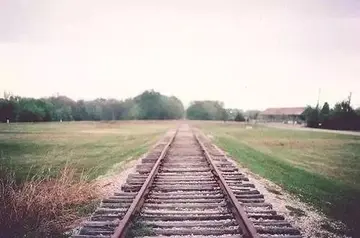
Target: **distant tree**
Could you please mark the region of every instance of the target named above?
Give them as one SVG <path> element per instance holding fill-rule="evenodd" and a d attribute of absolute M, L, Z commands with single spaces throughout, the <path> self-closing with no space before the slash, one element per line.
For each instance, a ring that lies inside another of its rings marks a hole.
<path fill-rule="evenodd" d="M 194 101 L 196 102 L 191 102 L 189 107 L 187 108 L 186 113 L 187 118 L 191 120 L 212 120 L 210 113 L 204 106 L 204 103 L 200 101 Z"/>
<path fill-rule="evenodd" d="M 39 107 L 43 109 L 44 113 L 43 117 L 42 118 L 43 121 L 52 121 L 54 114 L 53 116 L 54 109 L 54 105 L 52 103 L 45 99 L 39 99 L 37 104 L 38 104 Z"/>
<path fill-rule="evenodd" d="M 222 102 L 216 101 L 195 101 L 191 102 L 189 107 L 187 108 L 186 113 L 187 118 L 191 120 L 226 120 L 227 118 L 227 113 Z"/>
<path fill-rule="evenodd" d="M 53 116 L 52 120 L 59 121 L 59 120 L 68 121 L 74 120 L 73 116 L 74 110 L 73 110 L 76 106 L 76 102 L 73 100 L 65 96 L 57 95 L 58 96 L 54 96 L 44 99 L 46 100 L 53 104 L 54 108 Z"/>
<path fill-rule="evenodd" d="M 319 120 L 319 124 L 320 122 L 322 127 L 326 126 L 326 124 L 327 124 L 330 117 L 330 107 L 328 103 L 326 102 L 325 102 L 321 110 L 320 109 Z"/>
<path fill-rule="evenodd" d="M 334 115 L 338 114 L 340 114 L 338 115 L 347 113 L 352 112 L 354 111 L 352 107 L 351 106 L 348 101 L 342 101 L 340 102 L 335 104 L 333 111 Z"/>
<path fill-rule="evenodd" d="M 227 113 L 227 116 L 228 120 L 229 120 L 233 121 L 238 113 L 240 112 L 240 113 L 244 112 L 240 109 L 232 108 L 228 108 L 230 109 L 225 109 Z"/>
<path fill-rule="evenodd" d="M 84 100 L 80 100 L 76 102 L 76 104 L 72 106 L 72 115 L 74 120 L 77 121 L 85 120 L 89 120 L 89 116 L 86 110 L 86 104 Z"/>
<path fill-rule="evenodd" d="M 184 107 L 182 103 L 177 97 L 173 96 L 171 96 L 171 97 L 167 99 L 169 103 L 167 104 L 169 112 L 170 112 L 170 118 L 173 119 L 180 119 L 184 117 L 185 111 Z"/>
<path fill-rule="evenodd" d="M 243 110 L 239 109 L 226 109 L 228 117 L 228 120 L 235 120 L 235 118 L 238 114 L 239 113 L 243 115 L 243 116 L 249 120 L 253 120 L 257 119 L 258 116 L 260 112 L 259 110 L 248 110 L 244 112 Z"/>
<path fill-rule="evenodd" d="M 120 120 L 143 119 L 181 119 L 184 115 L 184 109 L 183 105 L 179 99 L 173 96 L 169 97 L 152 90 L 143 93 L 134 98 L 131 98 L 121 101 L 114 99 L 108 99 L 100 98 L 88 101 L 81 100 L 75 101 L 65 96 L 58 95 L 46 98 L 39 99 L 18 97 L 5 92 L 4 98 L 0 98 L 0 121 L 6 122 L 6 120 L 23 122 L 52 121 L 57 121 L 61 120 L 65 121 L 74 120 L 78 121 L 85 120 Z"/>
<path fill-rule="evenodd" d="M 234 120 L 239 122 L 243 122 L 246 121 L 246 120 L 242 113 L 238 112 Z"/>
<path fill-rule="evenodd" d="M 16 113 L 18 105 L 18 102 L 14 100 L 12 100 L 0 99 L 0 121 L 5 122 L 8 120 L 13 121 L 17 120 L 16 119 Z"/>
<path fill-rule="evenodd" d="M 96 100 L 92 100 L 94 101 L 88 101 L 84 103 L 85 105 L 86 115 L 87 113 L 88 117 L 87 120 L 92 120 L 97 121 L 101 119 L 101 116 L 99 110 L 98 101 Z"/>
<path fill-rule="evenodd" d="M 360 116 L 360 107 L 358 107 L 355 111 L 358 116 Z"/>
<path fill-rule="evenodd" d="M 184 108 L 180 100 L 175 97 L 168 97 L 161 94 L 152 90 L 150 91 L 146 91 L 134 98 L 138 115 L 138 119 L 143 119 L 148 120 L 146 119 L 154 120 L 158 119 L 162 120 L 167 119 L 180 119 L 184 114 Z"/>
<path fill-rule="evenodd" d="M 126 99 L 123 103 L 123 110 L 120 119 L 123 120 L 131 120 L 138 119 L 140 116 L 140 109 L 138 105 L 137 105 L 133 99 Z"/>
<path fill-rule="evenodd" d="M 303 119 L 304 117 L 307 125 L 307 127 L 310 127 L 315 128 L 319 127 L 320 119 L 320 114 L 318 106 L 314 108 L 310 107 L 312 106 L 307 106 L 302 115 Z"/>
<path fill-rule="evenodd" d="M 330 114 L 330 107 L 328 103 L 326 102 L 325 102 L 322 108 L 320 113 L 325 116 L 331 115 Z"/>
<path fill-rule="evenodd" d="M 19 102 L 18 103 L 18 109 L 16 121 L 31 122 L 36 122 L 43 121 L 46 116 L 46 109 L 41 101 L 42 100 L 30 98 L 20 98 Z"/>
<path fill-rule="evenodd" d="M 226 109 L 222 109 L 222 119 L 224 122 L 228 120 L 228 115 Z"/>
<path fill-rule="evenodd" d="M 248 118 L 249 119 L 253 120 L 257 119 L 257 118 L 260 113 L 260 111 L 258 110 L 249 110 L 244 113 Z"/>
<path fill-rule="evenodd" d="M 349 100 L 344 100 L 346 101 L 337 102 L 332 110 L 326 102 L 320 111 L 318 107 L 314 108 L 308 106 L 303 114 L 303 115 L 306 120 L 308 127 L 319 127 L 320 124 L 322 128 L 328 129 L 347 130 L 360 130 L 360 116 L 356 112 L 351 106 Z"/>
<path fill-rule="evenodd" d="M 360 130 L 360 118 L 356 113 L 354 109 L 350 105 L 349 101 L 341 101 L 343 102 L 336 103 L 333 110 L 332 109 L 331 117 L 327 126 L 327 128 L 331 129 L 348 130 Z"/>

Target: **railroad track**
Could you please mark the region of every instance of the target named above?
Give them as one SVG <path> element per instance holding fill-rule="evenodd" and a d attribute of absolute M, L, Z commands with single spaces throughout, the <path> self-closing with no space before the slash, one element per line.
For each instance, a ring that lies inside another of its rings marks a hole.
<path fill-rule="evenodd" d="M 265 202 L 264 197 L 233 164 L 210 143 L 201 136 L 196 134 L 186 125 L 182 125 L 173 135 L 167 136 L 142 160 L 142 164 L 137 166 L 137 173 L 129 175 L 126 184 L 122 186 L 122 191 L 107 199 L 103 200 L 100 206 L 91 217 L 89 221 L 85 222 L 78 232 L 73 238 L 83 238 L 154 237 L 194 237 L 263 238 L 302 238 L 300 232 L 289 224 L 284 218 L 272 209 L 272 205 Z"/>

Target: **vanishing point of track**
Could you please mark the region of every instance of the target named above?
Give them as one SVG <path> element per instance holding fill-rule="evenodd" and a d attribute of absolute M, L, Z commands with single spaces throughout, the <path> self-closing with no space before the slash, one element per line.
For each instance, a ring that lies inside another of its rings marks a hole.
<path fill-rule="evenodd" d="M 272 209 L 272 205 L 265 202 L 264 197 L 232 163 L 203 136 L 191 130 L 188 125 L 183 125 L 174 132 L 170 132 L 153 150 L 142 159 L 142 164 L 138 165 L 134 174 L 130 174 L 126 183 L 122 186 L 121 191 L 113 196 L 103 200 L 89 221 L 85 222 L 73 238 L 95 238 L 144 237 L 204 237 L 252 238 L 256 237 L 267 238 L 302 238 L 300 232 L 289 224 L 284 218 Z"/>

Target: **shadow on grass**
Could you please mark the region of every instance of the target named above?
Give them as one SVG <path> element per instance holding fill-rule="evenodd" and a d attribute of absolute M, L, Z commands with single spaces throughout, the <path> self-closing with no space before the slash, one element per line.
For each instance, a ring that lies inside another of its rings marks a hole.
<path fill-rule="evenodd" d="M 295 167 L 279 159 L 263 153 L 229 138 L 219 137 L 216 142 L 232 156 L 252 171 L 272 181 L 281 186 L 286 190 L 291 193 L 299 196 L 302 201 L 312 204 L 329 216 L 342 221 L 347 225 L 350 231 L 342 231 L 349 236 L 359 237 L 360 233 L 360 228 L 359 224 L 360 216 L 360 189 L 353 187 L 338 180 L 327 178 L 321 175 L 312 173 L 300 168 Z"/>

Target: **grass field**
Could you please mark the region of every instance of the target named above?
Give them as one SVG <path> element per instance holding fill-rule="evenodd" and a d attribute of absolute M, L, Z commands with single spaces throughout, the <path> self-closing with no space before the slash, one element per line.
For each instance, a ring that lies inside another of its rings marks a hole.
<path fill-rule="evenodd" d="M 79 173 L 83 173 L 91 179 L 95 178 L 108 172 L 115 169 L 117 164 L 125 160 L 137 157 L 147 151 L 149 147 L 157 141 L 164 133 L 167 129 L 174 126 L 174 122 L 128 122 L 86 122 L 38 123 L 0 124 L 0 165 L 4 165 L 14 171 L 19 180 L 23 180 L 41 172 L 56 174 L 67 163 Z"/>
<path fill-rule="evenodd" d="M 174 127 L 176 122 L 146 122 L 137 121 L 133 122 L 88 122 L 38 123 L 0 124 L 0 237 L 65 237 L 64 233 L 75 221 L 91 212 L 98 202 L 99 196 L 96 178 L 102 175 L 109 175 L 120 172 L 122 163 L 137 158 L 144 153 L 170 128 Z"/>
<path fill-rule="evenodd" d="M 356 136 L 308 131 L 296 131 L 254 126 L 247 130 L 245 125 L 240 123 L 204 122 L 193 122 L 193 124 L 201 128 L 204 132 L 213 136 L 215 142 L 243 165 L 255 173 L 276 183 L 291 193 L 299 196 L 302 200 L 311 204 L 333 217 L 344 221 L 358 235 L 359 229 L 357 225 L 360 218 L 360 137 Z M 0 166 L 14 172 L 19 183 L 25 183 L 34 175 L 52 175 L 56 182 L 50 184 L 51 191 L 55 185 L 63 191 L 62 195 L 57 202 L 51 205 L 56 207 L 75 190 L 82 194 L 83 200 L 76 197 L 61 206 L 65 207 L 58 213 L 47 215 L 57 223 L 59 216 L 68 221 L 69 205 L 72 210 L 70 222 L 76 217 L 78 208 L 93 200 L 87 192 L 92 185 L 78 180 L 70 176 L 63 178 L 57 174 L 66 166 L 74 171 L 77 178 L 82 174 L 86 175 L 87 181 L 91 181 L 101 175 L 117 171 L 120 163 L 137 157 L 144 152 L 162 136 L 167 129 L 174 127 L 177 122 L 138 122 L 85 122 L 0 124 Z M 49 187 L 49 181 L 43 183 L 36 182 L 17 190 L 15 194 L 26 193 L 25 200 L 30 190 L 35 198 L 30 198 L 36 209 L 30 211 L 40 218 L 43 204 L 36 207 L 35 200 L 42 202 Z M 21 220 L 27 220 L 31 219 L 27 205 Z M 44 201 L 52 201 L 60 195 L 53 194 Z M 32 189 L 34 184 L 39 188 L 40 192 Z M 27 204 L 22 200 L 18 200 L 18 204 Z M 38 224 L 29 226 L 38 228 Z M 16 226 L 13 230 L 20 229 Z"/>
<path fill-rule="evenodd" d="M 286 130 L 256 126 L 246 129 L 245 124 L 217 122 L 201 123 L 194 123 L 208 134 L 211 134 L 218 145 L 239 161 L 240 164 L 248 168 L 253 172 L 278 184 L 291 193 L 299 196 L 302 200 L 311 204 L 333 217 L 342 220 L 358 234 L 359 230 L 357 225 L 360 217 L 360 136 L 354 136 L 319 132 Z"/>

